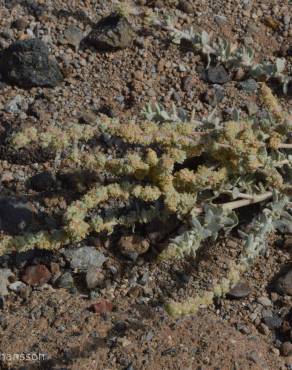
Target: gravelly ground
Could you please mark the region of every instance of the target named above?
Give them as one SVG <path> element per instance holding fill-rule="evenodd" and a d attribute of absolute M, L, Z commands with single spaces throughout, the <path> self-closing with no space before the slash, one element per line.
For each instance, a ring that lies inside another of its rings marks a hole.
<path fill-rule="evenodd" d="M 123 257 L 118 252 L 114 242 L 94 238 L 89 242 L 108 258 L 100 271 L 102 283 L 99 289 L 90 292 L 86 287 L 84 273 L 79 273 L 70 266 L 62 254 L 31 254 L 0 259 L 0 269 L 10 268 L 14 275 L 9 282 L 22 280 L 25 268 L 32 265 L 45 265 L 50 276 L 42 287 L 31 288 L 27 285 L 21 292 L 10 292 L 0 310 L 0 365 L 4 369 L 136 369 L 292 369 L 292 355 L 283 354 L 283 344 L 292 341 L 291 295 L 278 293 L 273 284 L 279 272 L 291 268 L 291 239 L 282 235 L 273 235 L 270 240 L 270 253 L 259 259 L 253 270 L 242 277 L 250 289 L 248 296 L 237 300 L 227 299 L 216 302 L 212 307 L 201 310 L 198 315 L 177 320 L 168 317 L 163 308 L 163 303 L 170 298 L 183 300 L 201 290 L 209 287 L 226 271 L 228 260 L 236 258 L 241 248 L 237 238 L 221 239 L 216 243 L 209 243 L 196 261 L 189 260 L 172 265 L 156 264 L 151 253 L 141 256 L 134 262 Z M 37 87 L 25 90 L 0 81 L 0 144 L 1 196 L 10 196 L 25 199 L 40 216 L 35 228 L 39 228 L 39 223 L 54 226 L 66 206 L 74 197 L 81 178 L 58 179 L 57 189 L 48 187 L 48 178 L 43 179 L 41 191 L 31 184 L 32 176 L 47 171 L 54 174 L 53 160 L 35 150 L 16 152 L 5 144 L 5 133 L 33 124 L 42 127 L 58 124 L 63 126 L 80 121 L 90 122 L 101 112 L 125 120 L 140 114 L 146 103 L 160 102 L 168 109 L 173 104 L 189 112 L 194 109 L 199 118 L 208 116 L 216 106 L 217 113 L 227 118 L 232 108 L 238 108 L 244 117 L 251 108 L 257 113 L 261 106 L 255 90 L 251 92 L 242 89 L 235 76 L 220 88 L 224 96 L 220 102 L 214 101 L 214 94 L 217 87 L 202 80 L 200 71 L 203 65 L 201 58 L 170 43 L 168 33 L 160 27 L 150 25 L 146 17 L 152 9 L 157 19 L 171 16 L 176 27 L 184 29 L 193 25 L 195 29 L 208 31 L 238 43 L 251 45 L 256 51 L 256 59 L 274 61 L 276 56 L 283 56 L 291 63 L 292 22 L 289 17 L 292 9 L 288 1 L 195 1 L 177 7 L 176 1 L 136 1 L 130 20 L 138 35 L 130 48 L 110 53 L 99 53 L 92 47 L 76 47 L 68 44 L 65 34 L 69 27 L 76 26 L 85 37 L 100 18 L 110 13 L 114 6 L 112 1 L 0 1 L 0 49 L 5 48 L 15 41 L 36 36 L 46 42 L 65 75 L 65 80 L 53 89 Z M 41 363 L 33 361 L 9 361 L 8 354 L 27 353 L 45 353 L 47 359 Z M 57 286 L 56 279 L 66 272 L 75 279 L 68 289 Z M 279 95 L 283 107 L 291 111 L 292 107 L 291 95 Z M 18 102 L 12 112 L 10 107 L 16 96 Z M 105 306 L 104 313 L 98 315 L 102 301 Z M 267 16 L 276 21 L 277 27 L 267 20 Z M 80 176 L 87 184 L 91 178 Z"/>

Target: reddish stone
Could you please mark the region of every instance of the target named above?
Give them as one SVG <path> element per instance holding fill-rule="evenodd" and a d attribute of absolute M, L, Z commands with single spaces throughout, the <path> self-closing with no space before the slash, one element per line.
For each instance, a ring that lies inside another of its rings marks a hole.
<path fill-rule="evenodd" d="M 42 285 L 50 280 L 51 276 L 52 276 L 50 272 L 45 265 L 43 265 L 39 264 L 39 265 L 30 266 L 25 269 L 25 273 L 22 277 L 22 281 L 31 286 L 35 286 Z"/>
<path fill-rule="evenodd" d="M 111 312 L 113 308 L 113 306 L 111 302 L 107 300 L 103 299 L 101 299 L 96 303 L 91 306 L 91 310 L 96 313 L 99 314 L 103 314 Z"/>

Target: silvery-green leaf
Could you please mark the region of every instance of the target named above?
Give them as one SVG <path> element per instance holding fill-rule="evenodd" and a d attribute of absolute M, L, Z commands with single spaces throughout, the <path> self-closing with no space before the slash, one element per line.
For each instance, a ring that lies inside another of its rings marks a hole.
<path fill-rule="evenodd" d="M 277 58 L 276 60 L 276 64 L 277 72 L 280 73 L 284 71 L 286 64 L 286 60 L 283 58 Z"/>
<path fill-rule="evenodd" d="M 209 35 L 206 31 L 202 31 L 201 37 L 201 41 L 203 45 L 207 45 L 209 43 L 210 39 Z"/>
<path fill-rule="evenodd" d="M 239 198 L 240 191 L 239 190 L 237 187 L 234 187 L 232 190 L 232 198 L 235 199 Z"/>
<path fill-rule="evenodd" d="M 240 121 L 240 110 L 239 110 L 236 108 L 235 107 L 232 111 L 232 120 L 236 121 Z"/>

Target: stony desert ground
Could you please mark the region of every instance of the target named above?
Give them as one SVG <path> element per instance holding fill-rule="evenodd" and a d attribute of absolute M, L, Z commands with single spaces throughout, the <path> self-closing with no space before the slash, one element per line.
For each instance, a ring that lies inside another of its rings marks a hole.
<path fill-rule="evenodd" d="M 285 59 L 291 76 L 292 60 L 292 3 L 287 0 L 272 1 L 252 0 L 140 0 L 120 3 L 116 1 L 0 0 L 0 232 L 15 235 L 26 229 L 58 228 L 65 208 L 97 180 L 87 171 L 55 171 L 55 159 L 47 150 L 39 150 L 37 145 L 17 150 L 8 142 L 9 135 L 31 126 L 41 129 L 57 126 L 65 131 L 71 124 L 78 123 L 88 127 L 101 115 L 126 121 L 140 116 L 146 104 L 160 103 L 168 110 L 174 105 L 181 114 L 189 114 L 193 111 L 199 120 L 214 112 L 224 119 L 231 117 L 235 109 L 244 117 L 262 115 L 262 106 L 258 94 L 259 82 L 252 78 L 245 78 L 241 71 L 231 74 L 219 65 L 206 75 L 201 56 L 172 43 L 164 20 L 171 19 L 176 28 L 202 30 L 237 44 L 251 46 L 257 60 L 273 61 L 278 57 Z M 292 238 L 290 233 L 273 233 L 268 240 L 268 252 L 258 258 L 252 269 L 244 274 L 240 283 L 225 297 L 189 316 L 174 319 L 163 309 L 167 299 L 184 300 L 209 287 L 226 271 L 228 261 L 234 260 L 243 248 L 236 232 L 228 236 L 220 235 L 216 241 L 207 240 L 196 259 L 188 258 L 170 263 L 158 263 L 155 257 L 158 247 L 166 241 L 173 229 L 170 224 L 165 228 L 144 229 L 144 236 L 150 243 L 119 242 L 123 234 L 107 236 L 91 235 L 84 242 L 55 251 L 35 249 L 21 253 L 13 252 L 0 256 L 0 369 L 82 369 L 126 370 L 158 369 L 201 370 L 292 369 Z M 108 37 L 101 38 L 96 24 L 119 9 L 129 19 Z M 292 113 L 292 87 L 290 83 L 286 95 L 277 86 L 274 91 L 283 109 Z M 97 142 L 103 152 L 109 155 L 123 150 L 118 142 Z M 22 68 L 24 61 L 31 69 Z"/>

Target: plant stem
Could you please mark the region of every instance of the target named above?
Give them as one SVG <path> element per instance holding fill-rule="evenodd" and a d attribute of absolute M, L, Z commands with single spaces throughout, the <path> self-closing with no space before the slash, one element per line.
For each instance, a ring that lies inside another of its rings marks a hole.
<path fill-rule="evenodd" d="M 291 144 L 287 143 L 282 143 L 278 145 L 278 149 L 292 149 L 292 142 Z"/>
<path fill-rule="evenodd" d="M 271 192 L 267 192 L 262 194 L 251 196 L 253 195 L 243 194 L 242 194 L 238 196 L 245 197 L 245 199 L 240 199 L 233 201 L 217 205 L 220 206 L 225 210 L 232 210 L 246 206 L 258 203 L 268 199 L 272 197 L 273 193 Z M 203 208 L 201 208 L 197 207 L 197 208 L 192 209 L 199 214 L 203 213 Z"/>
<path fill-rule="evenodd" d="M 258 203 L 268 199 L 272 197 L 273 193 L 271 192 L 267 192 L 259 195 L 256 195 L 253 197 L 249 199 L 241 199 L 223 204 L 220 205 L 226 210 L 231 210 L 246 206 L 252 204 Z"/>

